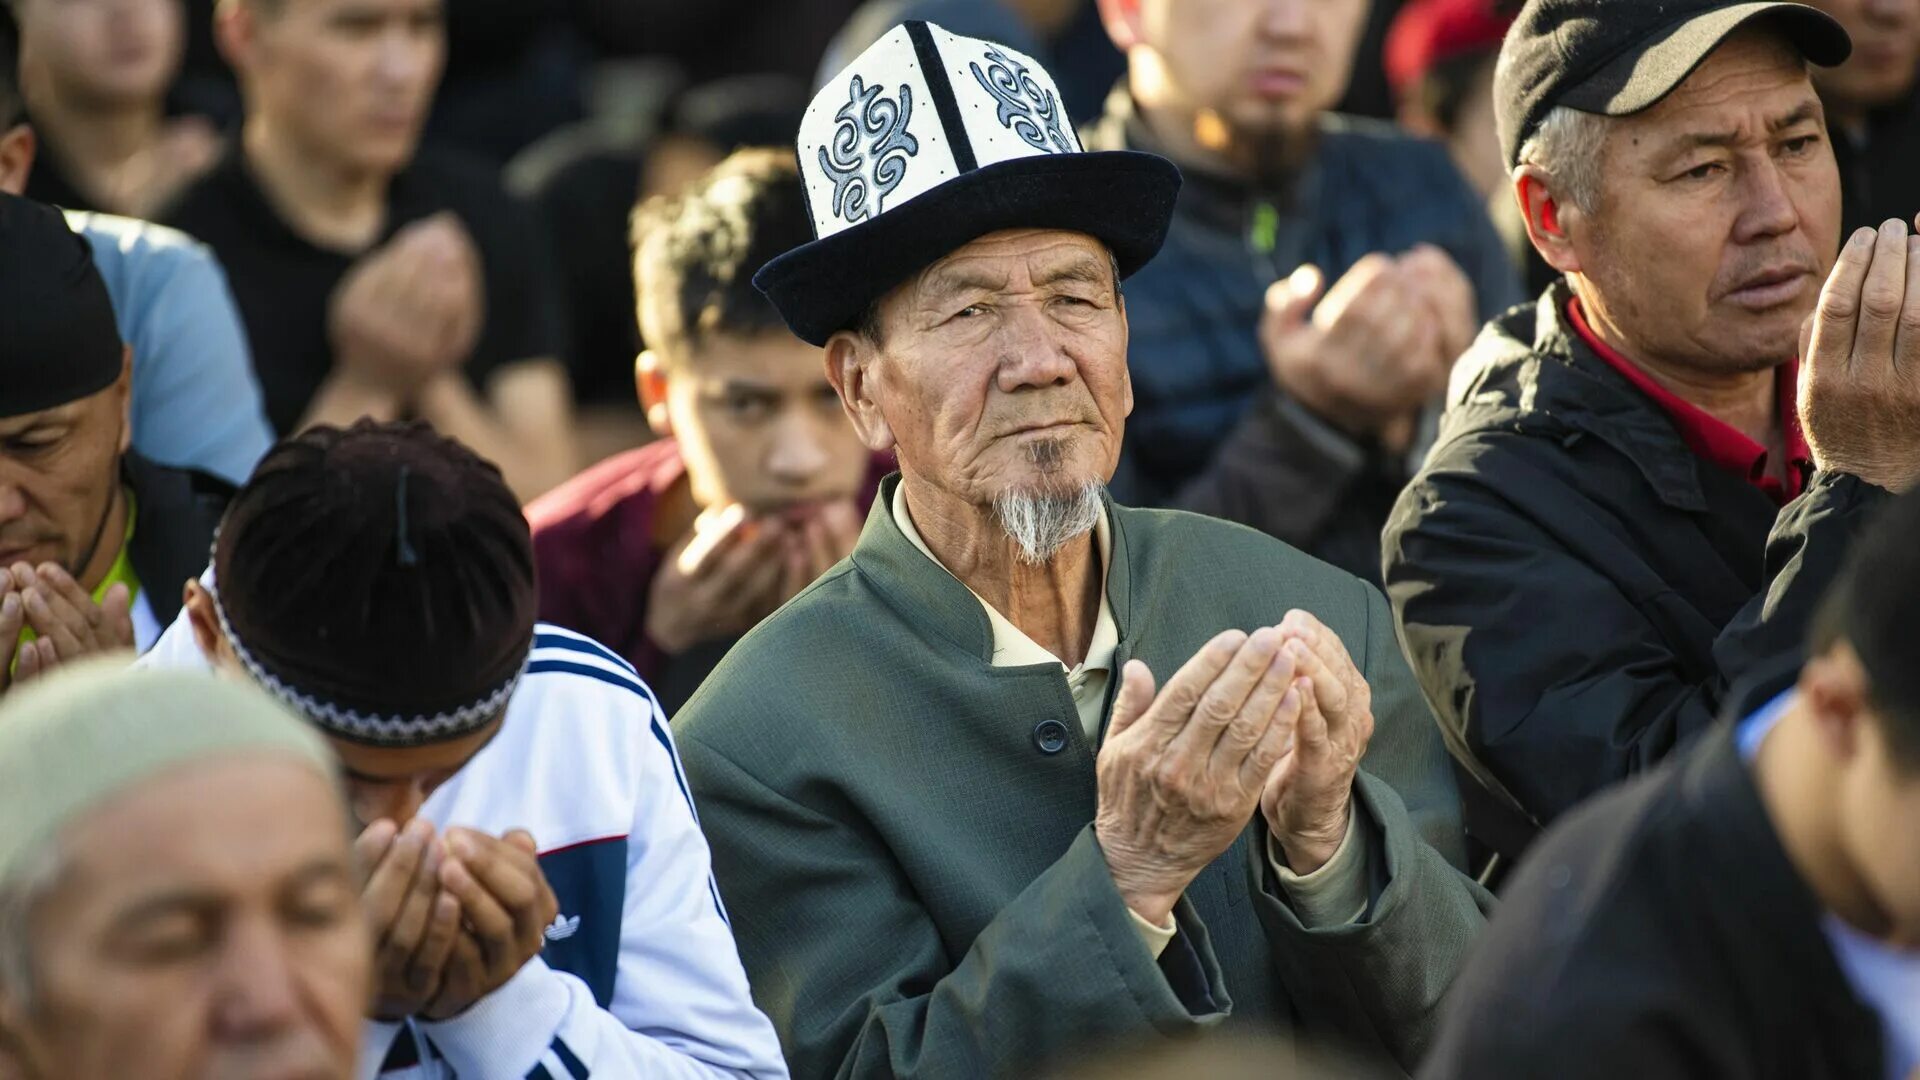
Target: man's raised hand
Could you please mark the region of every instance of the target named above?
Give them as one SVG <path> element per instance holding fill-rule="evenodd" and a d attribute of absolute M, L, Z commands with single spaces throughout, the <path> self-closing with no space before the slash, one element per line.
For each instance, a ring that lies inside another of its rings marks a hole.
<path fill-rule="evenodd" d="M 1261 798 L 1261 810 L 1292 871 L 1304 875 L 1320 868 L 1338 851 L 1348 829 L 1353 781 L 1372 736 L 1371 690 L 1337 635 L 1306 611 L 1289 611 L 1279 628 L 1285 640 L 1283 651 L 1293 660 L 1296 690 L 1304 697 L 1284 755 L 1270 775 Z"/>
<path fill-rule="evenodd" d="M 444 1020 L 460 1014 L 504 984 L 544 948 L 545 930 L 558 914 L 558 902 L 537 862 L 537 849 L 532 835 L 517 829 L 498 839 L 470 829 L 449 828 L 446 839 L 448 855 L 437 872 L 442 885 L 458 899 L 466 928 L 454 944 L 436 996 L 420 1013 L 428 1020 Z"/>
<path fill-rule="evenodd" d="M 441 990 L 442 974 L 460 931 L 460 904 L 442 888 L 438 879 L 442 858 L 431 823 L 417 817 L 402 829 L 385 819 L 368 826 L 355 841 L 355 853 L 365 878 L 361 899 L 375 943 L 375 998 L 370 1016 L 393 1022 L 421 1012 Z"/>
<path fill-rule="evenodd" d="M 1898 493 L 1920 482 L 1920 239 L 1909 235 L 1905 222 L 1889 220 L 1878 231 L 1859 229 L 1844 247 L 1825 285 L 1802 344 L 1803 370 L 1799 388 L 1799 414 L 1817 466 L 1826 471 L 1845 473 Z"/>
<path fill-rule="evenodd" d="M 1300 694 L 1291 691 L 1295 661 L 1283 651 L 1281 631 L 1269 626 L 1250 635 L 1234 629 L 1217 636 L 1184 665 L 1158 694 L 1147 666 L 1136 659 L 1125 666 L 1105 741 L 1097 758 L 1098 798 L 1095 832 L 1120 896 L 1137 915 L 1159 926 L 1164 923 L 1181 894 L 1204 867 L 1228 849 L 1252 819 L 1300 709 Z"/>

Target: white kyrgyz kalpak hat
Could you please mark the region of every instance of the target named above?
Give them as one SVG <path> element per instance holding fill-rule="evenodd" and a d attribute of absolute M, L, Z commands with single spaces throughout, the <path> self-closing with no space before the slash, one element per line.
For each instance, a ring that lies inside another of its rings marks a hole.
<path fill-rule="evenodd" d="M 818 346 L 853 323 L 871 302 L 920 269 L 982 235 L 1012 227 L 1055 228 L 1091 234 L 1112 249 L 1124 278 L 1151 260 L 1165 238 L 1180 183 L 1179 170 L 1163 157 L 1131 151 L 1086 152 L 1067 118 L 1054 80 L 1030 57 L 992 42 L 954 35 L 933 24 L 909 21 L 886 34 L 820 90 L 803 117 L 797 140 L 799 164 L 816 240 L 770 261 L 754 278 L 797 336 Z"/>

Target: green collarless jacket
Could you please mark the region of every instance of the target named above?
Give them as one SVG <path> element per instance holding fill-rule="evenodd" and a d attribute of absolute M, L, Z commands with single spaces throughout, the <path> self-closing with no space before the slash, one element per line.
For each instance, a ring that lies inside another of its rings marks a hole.
<path fill-rule="evenodd" d="M 993 668 L 990 625 L 977 598 L 903 536 L 888 510 L 897 476 L 885 482 L 854 553 L 741 640 L 676 717 L 674 728 L 756 1002 L 771 1016 L 796 1078 L 1029 1076 L 1050 1062 L 1220 1024 L 1292 1029 L 1411 1072 L 1434 1027 L 1435 1012 L 1491 902 L 1464 874 L 1459 801 L 1439 733 L 1397 646 L 1389 612 L 1378 590 L 1250 529 L 1193 514 L 1109 507 L 1113 552 L 1105 586 L 1120 636 L 1113 671 L 1139 657 L 1163 682 L 1220 630 L 1276 624 L 1291 607 L 1311 611 L 1340 636 L 1372 686 L 1376 731 L 1355 790 L 1371 850 L 1372 903 L 1358 922 L 1309 930 L 1294 913 L 1264 860 L 1265 832 L 1259 815 L 1233 847 L 1192 882 L 1175 913 L 1180 934 L 1156 962 L 1114 887 L 1092 829 L 1096 806 L 1095 760 L 1059 665 Z"/>

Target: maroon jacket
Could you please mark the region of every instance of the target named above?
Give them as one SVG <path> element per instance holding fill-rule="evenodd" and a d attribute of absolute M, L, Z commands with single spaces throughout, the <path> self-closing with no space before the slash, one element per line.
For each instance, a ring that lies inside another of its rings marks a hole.
<path fill-rule="evenodd" d="M 662 652 L 645 634 L 650 586 L 666 552 L 653 541 L 655 514 L 660 500 L 684 477 L 685 467 L 675 438 L 665 438 L 599 462 L 525 508 L 534 537 L 541 619 L 592 637 L 627 658 L 654 689 L 669 716 L 685 701 L 732 644 L 732 639 L 705 643 L 675 657 Z M 863 515 L 870 505 L 881 479 L 895 467 L 891 454 L 874 456 L 858 502 Z"/>

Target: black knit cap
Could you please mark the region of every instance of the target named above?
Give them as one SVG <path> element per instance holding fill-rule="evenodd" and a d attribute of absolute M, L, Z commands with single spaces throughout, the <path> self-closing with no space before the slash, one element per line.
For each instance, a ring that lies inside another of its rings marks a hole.
<path fill-rule="evenodd" d="M 78 401 L 111 387 L 123 371 L 124 351 L 111 302 L 86 240 L 72 232 L 60 211 L 35 201 L 0 193 L 0 417 L 21 416 Z"/>
<path fill-rule="evenodd" d="M 410 745 L 461 737 L 497 716 L 529 655 L 537 609 L 532 543 L 526 519 L 496 467 L 422 423 L 378 423 L 364 419 L 348 429 L 320 426 L 280 443 L 267 455 L 227 509 L 213 552 L 215 588 L 228 636 L 257 678 L 330 734 L 373 744 Z"/>
<path fill-rule="evenodd" d="M 1798 3 L 1715 0 L 1528 0 L 1506 36 L 1496 69 L 1494 99 L 1500 143 L 1509 168 L 1517 164 L 1519 152 L 1555 105 L 1618 118 L 1648 109 L 1672 92 L 1729 36 L 1756 19 L 1772 18 L 1811 63 L 1835 67 L 1851 53 L 1851 40 L 1838 22 L 1819 10 Z"/>

